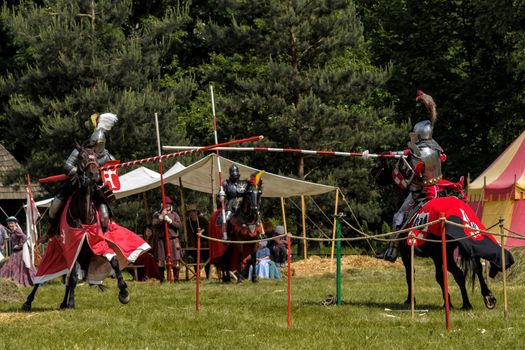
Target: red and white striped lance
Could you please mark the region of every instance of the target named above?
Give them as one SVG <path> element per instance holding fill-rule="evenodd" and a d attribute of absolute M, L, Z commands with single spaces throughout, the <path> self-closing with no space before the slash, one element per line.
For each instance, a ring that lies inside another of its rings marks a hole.
<path fill-rule="evenodd" d="M 365 159 L 370 158 L 405 158 L 409 155 L 407 151 L 392 151 L 380 154 L 369 153 L 369 151 L 357 152 L 321 151 L 323 150 L 308 150 L 289 148 L 280 148 L 258 147 L 225 147 L 221 146 L 213 149 L 213 150 L 250 152 L 269 152 L 292 153 L 297 153 L 315 155 L 329 155 L 336 156 L 357 157 L 361 157 Z M 200 146 L 163 146 L 163 149 L 167 151 L 192 150 L 200 149 Z"/>
<path fill-rule="evenodd" d="M 101 170 L 117 169 L 124 167 L 132 166 L 145 163 L 158 161 L 162 159 L 173 158 L 182 155 L 194 153 L 203 151 L 212 150 L 217 147 L 224 147 L 232 145 L 250 142 L 261 140 L 265 136 L 259 135 L 260 136 L 255 136 L 238 140 L 234 140 L 214 145 L 205 146 L 201 147 L 195 147 L 191 149 L 183 151 L 162 155 L 141 159 L 122 163 L 113 165 L 105 166 L 101 167 Z"/>

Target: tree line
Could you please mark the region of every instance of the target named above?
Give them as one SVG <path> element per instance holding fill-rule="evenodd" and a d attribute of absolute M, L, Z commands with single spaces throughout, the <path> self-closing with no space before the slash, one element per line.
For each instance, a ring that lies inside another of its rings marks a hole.
<path fill-rule="evenodd" d="M 0 14 L 0 129 L 3 143 L 34 177 L 58 173 L 75 140 L 81 142 L 90 135 L 84 123 L 93 112 L 117 112 L 120 121 L 108 135 L 108 147 L 119 160 L 130 160 L 156 154 L 154 112 L 160 115 L 162 144 L 206 145 L 214 142 L 209 86 L 213 84 L 216 94 L 219 142 L 260 134 L 266 138 L 256 146 L 378 152 L 405 147 L 412 124 L 427 117 L 425 110 L 414 102 L 417 88 L 435 97 L 439 115 L 434 135 L 449 156 L 444 166 L 445 177 L 456 180 L 465 175 L 477 176 L 523 129 L 525 35 L 523 29 L 524 1 L 485 0 L 308 0 L 212 0 L 208 1 L 160 0 L 65 0 L 15 1 L 5 1 Z M 370 177 L 371 161 L 286 154 L 232 154 L 226 157 L 272 172 L 339 186 L 361 222 L 380 230 L 382 222 L 389 222 L 400 195 L 394 188 L 379 188 Z M 331 207 L 333 198 L 319 199 L 321 206 Z M 277 215 L 277 208 L 267 207 L 267 212 Z"/>

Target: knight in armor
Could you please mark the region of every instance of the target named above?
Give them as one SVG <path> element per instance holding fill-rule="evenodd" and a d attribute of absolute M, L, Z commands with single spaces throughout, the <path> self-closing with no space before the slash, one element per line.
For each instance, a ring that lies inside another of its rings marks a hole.
<path fill-rule="evenodd" d="M 419 209 L 427 200 L 438 197 L 440 193 L 438 183 L 442 178 L 441 163 L 447 159 L 442 148 L 432 137 L 433 128 L 437 117 L 436 106 L 431 96 L 425 94 L 419 90 L 415 101 L 421 100 L 429 111 L 431 119 L 421 121 L 415 124 L 413 130 L 410 134 L 410 141 L 408 144 L 408 149 L 402 152 L 408 157 L 399 160 L 392 174 L 395 182 L 400 188 L 409 190 L 409 193 L 398 211 L 394 214 L 392 227 L 394 231 L 403 229 L 407 222 Z M 395 240 L 390 242 L 389 246 L 385 252 L 376 256 L 395 263 L 399 253 L 399 240 Z M 399 234 L 392 237 L 394 239 L 399 239 Z"/>
<path fill-rule="evenodd" d="M 58 234 L 58 225 L 63 208 L 66 202 L 73 192 L 74 184 L 76 180 L 77 168 L 77 162 L 79 151 L 75 148 L 70 154 L 66 160 L 63 168 L 64 173 L 70 178 L 60 186 L 49 208 L 49 226 L 45 235 L 41 238 L 40 242 L 45 243 L 53 236 Z M 95 129 L 88 140 L 83 144 L 88 147 L 92 147 L 96 153 L 99 167 L 103 166 L 109 161 L 115 159 L 106 148 L 106 138 L 105 133 L 111 129 L 118 119 L 116 115 L 112 113 L 105 113 L 100 115 L 96 113 L 89 118 L 88 125 L 93 125 Z M 102 227 L 104 231 L 107 229 L 110 219 L 110 211 L 107 202 L 112 196 L 111 190 L 101 183 L 97 192 L 94 197 L 94 201 L 99 213 Z"/>
<path fill-rule="evenodd" d="M 224 203 L 226 222 L 227 222 L 231 219 L 232 215 L 238 210 L 243 197 L 247 187 L 247 180 L 240 180 L 240 173 L 236 164 L 232 164 L 229 169 L 229 179 L 223 181 L 221 190 L 218 194 L 218 206 L 220 209 L 223 199 Z M 218 224 L 222 224 L 222 215 L 218 215 Z"/>

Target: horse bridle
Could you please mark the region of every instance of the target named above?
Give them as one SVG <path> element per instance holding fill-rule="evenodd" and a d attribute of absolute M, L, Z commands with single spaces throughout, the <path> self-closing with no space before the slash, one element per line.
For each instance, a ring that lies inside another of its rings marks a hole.
<path fill-rule="evenodd" d="M 97 159 L 95 154 L 89 154 L 87 158 L 87 162 L 85 159 L 81 159 L 78 165 L 78 170 L 76 176 L 80 184 L 84 186 L 88 185 L 90 180 L 86 175 L 85 169 L 87 169 L 90 165 L 94 165 L 97 169 L 97 171 L 99 167 Z"/>

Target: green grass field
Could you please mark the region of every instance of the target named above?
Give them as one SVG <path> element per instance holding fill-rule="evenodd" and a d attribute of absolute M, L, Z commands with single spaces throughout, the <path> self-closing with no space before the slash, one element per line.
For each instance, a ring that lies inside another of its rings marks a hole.
<path fill-rule="evenodd" d="M 403 269 L 378 270 L 370 269 L 345 270 L 343 277 L 343 306 L 324 306 L 320 303 L 335 291 L 335 278 L 329 275 L 292 279 L 292 329 L 287 329 L 287 280 L 223 285 L 215 281 L 205 281 L 202 285 L 202 303 L 200 312 L 195 311 L 195 282 L 185 282 L 177 284 L 137 283 L 129 282 L 131 297 L 130 305 L 120 305 L 117 299 L 117 289 L 115 280 L 106 281 L 110 289 L 103 293 L 86 285 L 77 287 L 77 310 L 58 311 L 64 288 L 57 283 L 44 286 L 39 292 L 30 313 L 19 311 L 21 302 L 0 304 L 0 348 L 15 349 L 233 349 L 243 348 L 264 349 L 464 349 L 522 349 L 525 327 L 525 288 L 520 285 L 509 284 L 509 320 L 503 320 L 503 297 L 501 284 L 492 283 L 491 287 L 499 302 L 494 310 L 485 310 L 478 287 L 474 292 L 469 290 L 474 311 L 451 310 L 452 327 L 448 334 L 445 329 L 445 319 L 439 287 L 435 282 L 433 268 L 424 260 L 418 259 L 417 264 L 416 295 L 419 309 L 428 309 L 427 313 L 418 313 L 415 320 L 411 319 L 410 312 L 398 311 L 385 311 L 385 308 L 400 310 L 406 294 Z M 459 307 L 461 303 L 459 291 L 451 280 L 452 303 Z M 29 289 L 22 292 L 27 296 Z"/>

